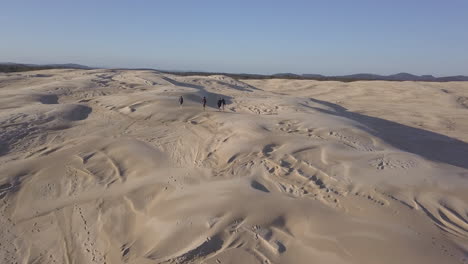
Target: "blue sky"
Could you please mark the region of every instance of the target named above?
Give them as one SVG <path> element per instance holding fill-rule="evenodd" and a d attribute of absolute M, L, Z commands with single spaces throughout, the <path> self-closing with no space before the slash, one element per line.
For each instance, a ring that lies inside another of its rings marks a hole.
<path fill-rule="evenodd" d="M 76 1 L 68 0 L 14 1 L 0 0 L 0 61 L 31 63 L 66 63 L 71 62 L 94 66 L 117 67 L 147 67 L 174 70 L 194 70 L 228 72 L 265 73 L 290 72 L 334 75 L 364 72 L 386 74 L 409 72 L 417 74 L 452 75 L 463 74 L 468 76 L 468 0 L 405 0 L 392 0 L 264 1 L 182 0 L 158 1 L 84 0 Z"/>

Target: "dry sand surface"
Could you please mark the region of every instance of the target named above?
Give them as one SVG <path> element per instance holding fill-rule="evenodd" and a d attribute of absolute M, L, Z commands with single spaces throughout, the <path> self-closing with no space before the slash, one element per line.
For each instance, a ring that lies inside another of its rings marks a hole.
<path fill-rule="evenodd" d="M 385 82 L 381 81 L 344 83 L 301 80 L 236 80 L 223 76 L 176 76 L 149 71 L 97 70 L 49 70 L 33 72 L 0 74 L 0 263 L 264 263 L 468 263 L 468 83 Z M 219 112 L 214 106 L 220 94 L 227 99 L 226 112 Z M 202 96 L 207 96 L 209 105 L 204 112 L 200 103 Z M 182 108 L 177 104 L 180 94 L 186 99 Z"/>

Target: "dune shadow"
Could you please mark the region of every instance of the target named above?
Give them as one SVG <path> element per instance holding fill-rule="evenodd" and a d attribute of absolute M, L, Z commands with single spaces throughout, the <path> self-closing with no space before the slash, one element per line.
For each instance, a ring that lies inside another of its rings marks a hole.
<path fill-rule="evenodd" d="M 51 95 L 44 95 L 40 96 L 39 101 L 43 104 L 58 104 L 58 96 L 54 94 L 49 94 Z"/>
<path fill-rule="evenodd" d="M 49 74 L 34 74 L 36 75 L 32 75 L 29 77 L 44 78 L 52 77 L 55 75 Z"/>
<path fill-rule="evenodd" d="M 236 85 L 238 84 L 233 84 L 219 80 L 218 81 L 219 83 L 223 85 L 228 87 L 228 88 L 237 90 L 242 91 L 253 92 L 256 90 L 261 90 L 251 85 L 241 81 L 237 80 L 236 81 L 245 85 L 246 86 Z"/>
<path fill-rule="evenodd" d="M 9 152 L 10 149 L 9 148 L 8 144 L 1 139 L 0 140 L 0 156 L 1 156 Z"/>
<path fill-rule="evenodd" d="M 339 105 L 316 99 L 310 98 L 310 101 L 327 107 L 333 110 L 328 110 L 317 107 L 303 105 L 323 113 L 347 118 L 362 124 L 359 128 L 364 130 L 370 134 L 379 138 L 391 145 L 404 151 L 415 154 L 432 161 L 444 163 L 463 168 L 468 169 L 468 143 L 445 135 L 422 129 L 409 126 L 395 122 L 349 111 L 345 108 Z"/>
<path fill-rule="evenodd" d="M 85 105 L 75 105 L 75 106 L 72 111 L 71 110 L 68 114 L 67 112 L 64 117 L 68 120 L 73 121 L 77 121 L 86 119 L 92 111 L 92 108 Z"/>

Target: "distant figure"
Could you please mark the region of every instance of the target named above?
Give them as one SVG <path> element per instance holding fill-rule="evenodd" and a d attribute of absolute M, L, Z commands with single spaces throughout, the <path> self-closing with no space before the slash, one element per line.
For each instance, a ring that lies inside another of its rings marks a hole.
<path fill-rule="evenodd" d="M 219 112 L 221 110 L 222 100 L 223 99 L 218 99 L 217 105 L 218 107 Z"/>
<path fill-rule="evenodd" d="M 180 107 L 182 107 L 184 100 L 182 96 L 181 97 L 180 95 L 179 100 Z"/>
<path fill-rule="evenodd" d="M 225 108 L 226 102 L 224 98 L 223 97 L 221 101 L 222 105 L 222 109 L 224 112 Z"/>
<path fill-rule="evenodd" d="M 204 96 L 202 100 L 203 106 L 204 111 L 206 106 L 207 100 L 205 96 Z"/>

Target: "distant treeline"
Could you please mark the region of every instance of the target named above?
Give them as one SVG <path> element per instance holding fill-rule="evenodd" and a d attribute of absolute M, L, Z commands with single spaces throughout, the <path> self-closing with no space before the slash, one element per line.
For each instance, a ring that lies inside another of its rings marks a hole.
<path fill-rule="evenodd" d="M 335 81 L 348 82 L 359 81 L 359 79 L 348 78 L 342 77 L 316 76 L 311 77 L 293 74 L 284 74 L 264 75 L 258 74 L 230 73 L 208 72 L 186 72 L 168 71 L 164 71 L 158 70 L 159 72 L 181 76 L 196 76 L 194 75 L 201 76 L 222 75 L 230 77 L 234 79 L 280 79 L 303 80 L 307 80 L 330 81 Z"/>
<path fill-rule="evenodd" d="M 242 74 L 230 73 L 203 72 L 187 72 L 159 71 L 159 72 L 181 76 L 194 76 L 196 75 L 201 76 L 222 75 L 230 77 L 237 80 L 244 79 L 279 79 L 302 80 L 307 80 L 328 81 L 332 81 L 351 82 L 364 80 L 366 79 L 359 79 L 339 77 L 317 76 L 312 76 L 312 77 L 293 74 L 278 74 L 270 75 L 252 74 L 248 74 L 240 73 Z"/>
<path fill-rule="evenodd" d="M 435 77 L 431 75 L 422 75 L 420 76 L 407 73 L 401 73 L 390 75 L 362 74 L 358 74 L 338 76 L 328 76 L 317 74 L 307 74 L 281 73 L 269 75 L 258 74 L 236 73 L 207 72 L 191 71 L 176 71 L 158 70 L 146 68 L 134 69 L 122 68 L 114 70 L 149 70 L 181 76 L 201 76 L 222 75 L 237 79 L 280 79 L 303 80 L 332 81 L 348 82 L 361 81 L 414 81 L 437 82 L 462 81 L 468 81 L 468 76 L 464 76 L 460 75 L 456 76 L 439 77 Z M 89 67 L 77 64 L 59 64 L 41 65 L 27 64 L 5 63 L 0 63 L 0 72 L 19 72 L 52 69 L 94 69 Z"/>
<path fill-rule="evenodd" d="M 47 66 L 33 66 L 18 64 L 0 64 L 0 72 L 18 72 L 33 71 L 40 70 L 53 69 L 53 67 Z"/>
<path fill-rule="evenodd" d="M 56 64 L 42 65 L 30 64 L 8 63 L 0 63 L 0 72 L 7 72 L 5 73 L 14 72 L 36 71 L 38 70 L 59 69 L 92 69 L 89 67 L 77 64 Z"/>
<path fill-rule="evenodd" d="M 456 76 L 439 77 L 435 77 L 431 75 L 424 75 L 420 76 L 407 73 L 402 73 L 390 75 L 362 74 L 358 74 L 339 76 L 328 76 L 317 74 L 304 74 L 300 75 L 291 73 L 280 73 L 271 75 L 251 74 L 220 73 L 212 72 L 188 72 L 166 71 L 160 71 L 160 72 L 183 76 L 189 76 L 198 75 L 202 76 L 219 75 L 224 75 L 236 79 L 281 79 L 304 80 L 331 81 L 349 82 L 360 81 L 414 81 L 437 82 L 464 81 L 468 81 L 468 77 L 460 75 Z"/>

